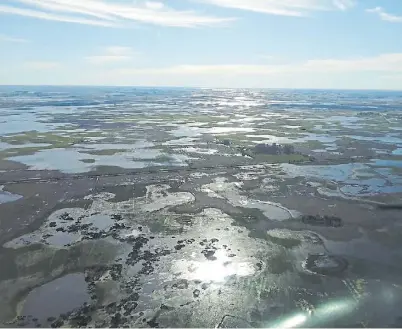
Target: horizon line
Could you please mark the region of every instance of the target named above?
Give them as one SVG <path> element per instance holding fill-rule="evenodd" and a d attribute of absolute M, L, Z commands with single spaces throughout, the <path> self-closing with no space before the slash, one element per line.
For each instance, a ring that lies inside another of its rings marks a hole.
<path fill-rule="evenodd" d="M 251 90 L 324 90 L 351 91 L 381 91 L 398 92 L 402 92 L 402 89 L 393 89 L 359 88 L 325 88 L 291 87 L 214 87 L 192 86 L 167 86 L 159 85 L 155 86 L 127 85 L 96 85 L 76 84 L 78 85 L 70 84 L 50 84 L 52 85 L 44 84 L 33 85 L 27 84 L 13 84 L 9 85 L 0 83 L 0 88 L 3 87 L 79 87 L 83 88 L 87 87 L 98 88 L 141 88 L 148 89 L 153 88 L 170 89 L 206 89 L 223 90 L 227 89 L 238 90 L 244 89 Z"/>

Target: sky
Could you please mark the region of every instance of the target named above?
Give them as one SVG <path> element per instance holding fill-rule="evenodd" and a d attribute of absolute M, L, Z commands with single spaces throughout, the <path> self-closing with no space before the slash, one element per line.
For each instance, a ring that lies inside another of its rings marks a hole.
<path fill-rule="evenodd" d="M 300 88 L 379 89 L 402 90 L 402 0 L 153 0 L 0 0 L 0 85 L 88 85 L 210 87 L 215 88 Z"/>

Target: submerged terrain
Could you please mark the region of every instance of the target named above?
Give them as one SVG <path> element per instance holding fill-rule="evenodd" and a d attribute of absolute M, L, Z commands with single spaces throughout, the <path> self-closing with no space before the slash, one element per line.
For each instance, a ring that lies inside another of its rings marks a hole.
<path fill-rule="evenodd" d="M 33 87 L 0 87 L 0 325 L 10 327 L 96 327 L 397 327 L 402 326 L 402 112 L 402 93 L 366 91 L 272 90 Z"/>

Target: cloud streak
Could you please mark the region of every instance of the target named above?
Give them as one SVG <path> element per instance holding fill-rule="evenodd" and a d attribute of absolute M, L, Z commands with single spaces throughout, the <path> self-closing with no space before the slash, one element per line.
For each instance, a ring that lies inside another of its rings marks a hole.
<path fill-rule="evenodd" d="M 334 10 L 346 10 L 354 5 L 354 0 L 198 0 L 201 2 L 222 7 L 243 10 L 275 15 L 290 16 L 305 16 L 311 11 Z"/>
<path fill-rule="evenodd" d="M 191 75 L 195 76 L 200 75 L 220 76 L 225 75 L 233 76 L 240 75 L 253 75 L 257 76 L 270 75 L 304 73 L 336 73 L 377 72 L 389 73 L 402 72 L 402 53 L 391 53 L 389 54 L 384 54 L 373 57 L 349 59 L 315 59 L 297 63 L 274 65 L 233 64 L 229 65 L 181 65 L 159 68 L 128 68 L 113 70 L 114 73 L 120 75 L 144 74 L 159 75 Z"/>
<path fill-rule="evenodd" d="M 0 5 L 0 13 L 18 15 L 46 20 L 50 20 L 90 25 L 109 27 L 131 27 L 138 23 L 143 24 L 149 24 L 174 27 L 187 27 L 185 28 L 223 25 L 234 20 L 234 18 L 218 17 L 198 14 L 193 11 L 182 11 L 167 7 L 162 2 L 146 1 L 142 0 L 134 2 L 128 2 L 124 3 L 111 0 L 32 0 L 10 0 L 16 5 L 12 6 Z"/>
<path fill-rule="evenodd" d="M 86 57 L 86 60 L 92 64 L 97 65 L 102 65 L 106 64 L 126 61 L 131 60 L 136 53 L 130 47 L 112 46 L 113 47 L 108 47 L 104 50 L 102 54 L 98 55 L 90 56 Z"/>
<path fill-rule="evenodd" d="M 62 15 L 58 15 L 44 12 L 30 9 L 13 7 L 9 6 L 0 5 L 0 14 L 10 14 L 17 15 L 45 20 L 54 21 L 73 23 L 89 25 L 101 26 L 112 27 L 116 25 L 103 21 L 94 20 L 88 19 L 75 17 Z"/>
<path fill-rule="evenodd" d="M 341 10 L 346 10 L 354 6 L 355 4 L 355 0 L 333 0 L 333 5 L 337 8 Z"/>
<path fill-rule="evenodd" d="M 365 10 L 368 11 L 366 12 L 377 14 L 380 18 L 381 20 L 390 22 L 395 23 L 402 23 L 402 16 L 399 16 L 385 12 L 385 10 L 381 7 L 376 7 L 374 8 Z"/>
<path fill-rule="evenodd" d="M 28 62 L 25 62 L 24 65 L 25 68 L 35 70 L 48 70 L 57 68 L 61 66 L 59 62 L 49 61 L 32 61 Z"/>
<path fill-rule="evenodd" d="M 22 43 L 26 43 L 30 42 L 29 40 L 21 38 L 18 38 L 2 34 L 0 34 L 0 43 L 1 41 L 5 42 Z"/>

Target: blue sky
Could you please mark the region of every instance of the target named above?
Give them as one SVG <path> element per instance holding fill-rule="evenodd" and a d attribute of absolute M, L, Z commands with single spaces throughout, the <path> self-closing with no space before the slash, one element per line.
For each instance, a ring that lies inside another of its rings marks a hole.
<path fill-rule="evenodd" d="M 0 84 L 177 86 L 222 87 L 375 89 L 402 89 L 402 0 L 126 0 L 1 0 L 0 5 Z"/>

